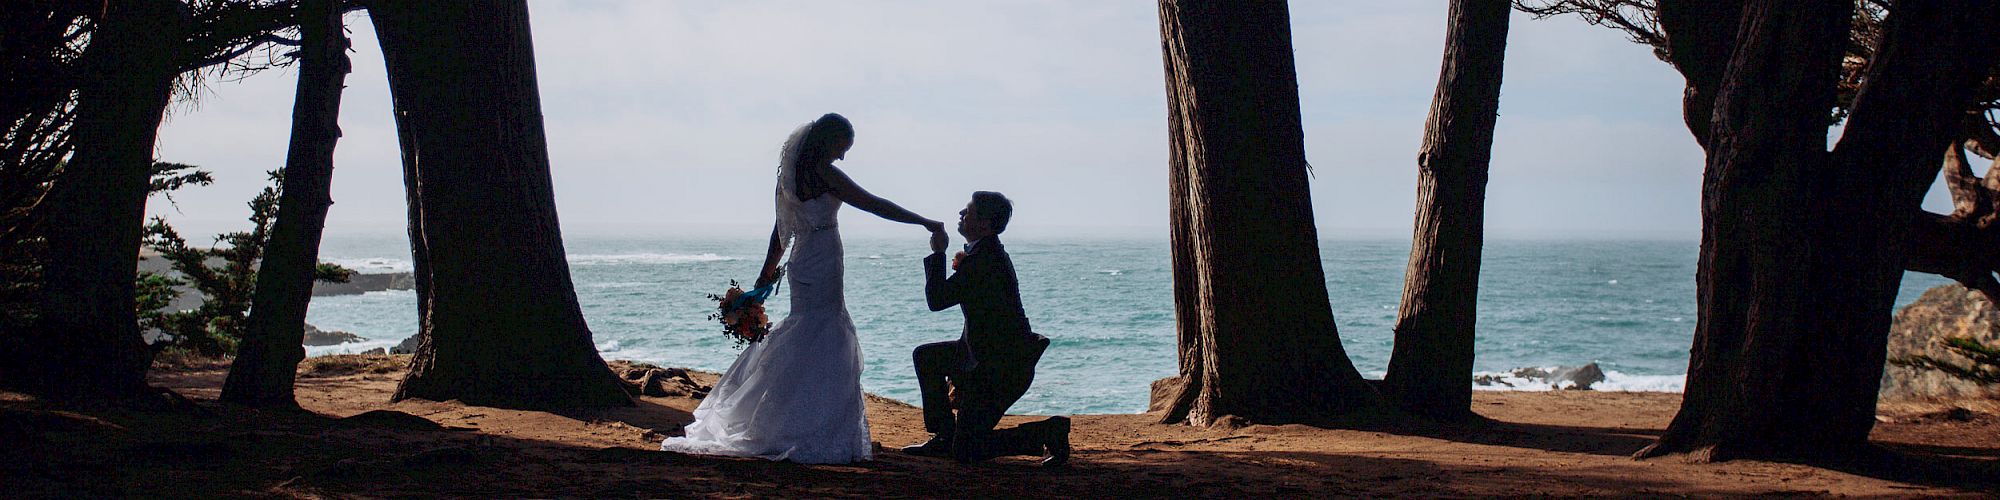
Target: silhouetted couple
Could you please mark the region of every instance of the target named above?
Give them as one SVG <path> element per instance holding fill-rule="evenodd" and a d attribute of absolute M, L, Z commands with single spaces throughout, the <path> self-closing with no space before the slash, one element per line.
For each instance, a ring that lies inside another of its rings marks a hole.
<path fill-rule="evenodd" d="M 963 463 L 1010 455 L 1044 455 L 1044 465 L 1059 466 L 1067 463 L 1069 419 L 1057 417 L 996 431 L 1000 416 L 1031 386 L 1034 368 L 1049 340 L 1031 331 L 1021 303 L 1014 268 L 998 237 L 1011 218 L 1012 204 L 999 193 L 977 192 L 960 215 L 957 231 L 970 243 L 948 265 L 944 253 L 951 242 L 943 223 L 920 216 L 864 190 L 833 165 L 854 144 L 854 129 L 844 117 L 830 113 L 795 130 L 781 151 L 776 198 L 777 217 L 757 286 L 773 283 L 782 275 L 790 288 L 790 315 L 775 325 L 765 339 L 745 349 L 700 404 L 683 437 L 668 438 L 661 447 L 668 451 L 753 457 L 809 463 L 844 463 L 871 459 L 872 449 L 859 379 L 863 364 L 856 333 L 844 301 L 842 249 L 836 212 L 844 202 L 888 220 L 923 226 L 931 232 L 931 254 L 924 259 L 926 300 L 934 312 L 958 305 L 967 323 L 959 340 L 918 346 L 914 354 L 929 442 L 903 449 L 917 455 L 952 457 Z M 789 247 L 784 274 L 777 265 Z"/>

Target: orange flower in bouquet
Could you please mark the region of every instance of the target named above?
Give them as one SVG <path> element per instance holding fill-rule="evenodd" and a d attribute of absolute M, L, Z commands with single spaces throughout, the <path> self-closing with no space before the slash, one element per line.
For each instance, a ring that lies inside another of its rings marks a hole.
<path fill-rule="evenodd" d="M 738 347 L 761 341 L 769 334 L 771 324 L 763 303 L 775 290 L 775 283 L 745 292 L 737 281 L 731 280 L 729 289 L 721 295 L 707 293 L 707 297 L 718 302 L 717 312 L 708 316 L 709 320 L 719 321 L 724 335 L 733 339 Z"/>

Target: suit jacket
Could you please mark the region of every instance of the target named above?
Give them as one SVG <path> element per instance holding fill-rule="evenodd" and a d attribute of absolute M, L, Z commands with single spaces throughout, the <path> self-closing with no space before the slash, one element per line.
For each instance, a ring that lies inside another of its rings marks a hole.
<path fill-rule="evenodd" d="M 961 339 L 968 347 L 970 360 L 974 367 L 982 361 L 1003 363 L 1032 354 L 1038 355 L 1045 341 L 1032 332 L 1021 302 L 1015 269 L 997 235 L 982 240 L 965 253 L 956 270 L 947 277 L 947 262 L 943 253 L 934 253 L 924 259 L 926 275 L 925 297 L 932 312 L 958 306 L 966 319 Z M 1033 365 L 1031 359 L 1020 359 Z"/>

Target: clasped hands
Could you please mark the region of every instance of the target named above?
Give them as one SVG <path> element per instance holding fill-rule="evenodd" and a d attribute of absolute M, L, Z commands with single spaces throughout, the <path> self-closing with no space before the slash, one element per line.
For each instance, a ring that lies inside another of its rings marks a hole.
<path fill-rule="evenodd" d="M 922 224 L 931 232 L 930 245 L 933 253 L 943 253 L 949 244 L 950 238 L 944 227 L 943 223 L 936 221 L 927 221 Z"/>

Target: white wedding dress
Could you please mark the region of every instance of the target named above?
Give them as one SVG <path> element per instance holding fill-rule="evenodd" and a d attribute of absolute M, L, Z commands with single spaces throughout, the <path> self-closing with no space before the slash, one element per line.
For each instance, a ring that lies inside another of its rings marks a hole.
<path fill-rule="evenodd" d="M 685 453 L 756 457 L 805 463 L 843 463 L 870 460 L 872 448 L 859 377 L 864 364 L 854 326 L 846 307 L 843 291 L 843 250 L 837 226 L 837 212 L 843 203 L 829 193 L 796 205 L 790 225 L 794 240 L 786 277 L 790 295 L 790 314 L 775 325 L 764 340 L 747 346 L 694 412 L 695 421 L 685 428 L 685 437 L 667 438 L 661 449 Z"/>

